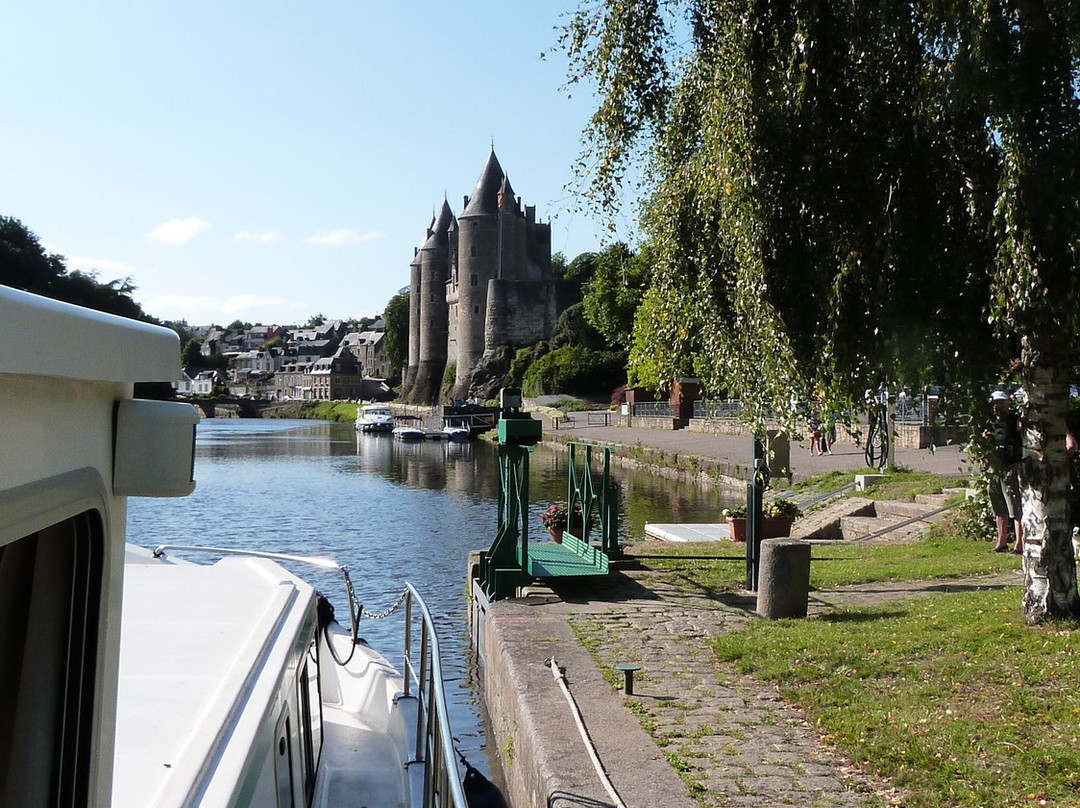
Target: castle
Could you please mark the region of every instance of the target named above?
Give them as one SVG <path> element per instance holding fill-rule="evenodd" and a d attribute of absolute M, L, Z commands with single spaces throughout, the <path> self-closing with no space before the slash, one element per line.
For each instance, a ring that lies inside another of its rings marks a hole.
<path fill-rule="evenodd" d="M 444 395 L 443 380 L 453 369 L 453 382 L 448 394 L 453 399 L 464 399 L 479 392 L 478 367 L 495 365 L 491 372 L 500 375 L 509 367 L 506 348 L 524 347 L 551 337 L 558 317 L 567 308 L 581 299 L 579 283 L 552 277 L 550 225 L 536 221 L 535 206 L 522 207 L 492 149 L 471 196 L 465 196 L 461 214 L 456 218 L 445 198 L 410 266 L 409 358 L 400 398 L 410 403 L 431 404 Z"/>

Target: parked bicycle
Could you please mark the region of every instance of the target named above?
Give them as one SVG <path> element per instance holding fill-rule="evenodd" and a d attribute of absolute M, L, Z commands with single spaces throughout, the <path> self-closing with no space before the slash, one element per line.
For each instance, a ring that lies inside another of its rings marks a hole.
<path fill-rule="evenodd" d="M 868 431 L 864 454 L 867 465 L 871 468 L 885 469 L 888 465 L 890 448 L 890 437 L 888 427 L 888 392 L 884 387 L 880 387 L 876 393 L 868 389 L 865 393 L 865 400 L 869 410 L 868 425 Z"/>

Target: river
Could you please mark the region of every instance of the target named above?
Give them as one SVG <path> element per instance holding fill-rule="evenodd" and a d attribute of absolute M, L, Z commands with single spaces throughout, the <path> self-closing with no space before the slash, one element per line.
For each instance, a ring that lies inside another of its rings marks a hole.
<path fill-rule="evenodd" d="M 393 605 L 407 580 L 422 593 L 434 617 L 443 651 L 451 718 L 460 751 L 484 773 L 492 773 L 494 753 L 488 746 L 477 669 L 469 646 L 464 580 L 468 552 L 488 547 L 495 536 L 498 468 L 495 446 L 487 441 L 402 443 L 386 435 L 356 435 L 351 425 L 310 421 L 213 419 L 200 422 L 196 440 L 195 493 L 181 499 L 130 499 L 128 511 L 128 541 L 148 548 L 164 543 L 264 549 L 306 555 L 327 555 L 349 566 L 359 599 L 369 613 L 378 613 Z M 620 538 L 624 541 L 642 537 L 645 522 L 716 522 L 723 504 L 717 491 L 680 485 L 645 474 L 618 469 L 612 471 L 620 486 Z M 551 501 L 566 499 L 566 455 L 537 446 L 530 459 L 530 537 L 546 539 L 538 517 Z M 400 619 L 361 622 L 361 634 L 400 666 Z M 339 582 L 326 574 L 296 569 L 328 595 L 341 612 L 345 603 Z"/>

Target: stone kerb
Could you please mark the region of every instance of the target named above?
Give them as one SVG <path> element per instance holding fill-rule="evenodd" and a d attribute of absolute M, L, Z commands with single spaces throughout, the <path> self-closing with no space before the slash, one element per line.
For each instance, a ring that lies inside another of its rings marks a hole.
<path fill-rule="evenodd" d="M 811 547 L 808 542 L 787 538 L 762 540 L 758 584 L 757 614 L 768 619 L 806 617 L 808 609 Z"/>

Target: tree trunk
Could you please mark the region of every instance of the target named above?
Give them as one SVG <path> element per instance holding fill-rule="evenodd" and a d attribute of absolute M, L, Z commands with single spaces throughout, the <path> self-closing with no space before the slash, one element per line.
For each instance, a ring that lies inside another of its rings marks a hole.
<path fill-rule="evenodd" d="M 1075 559 L 1071 539 L 1072 533 L 1069 496 L 1071 461 L 1065 449 L 1066 419 L 1069 391 L 1068 354 L 1051 340 L 1044 344 L 1025 336 L 1022 351 L 1022 378 L 1027 399 L 1022 415 L 1025 456 L 1021 466 L 1022 524 L 1024 547 L 1025 592 L 1022 604 L 1028 625 L 1036 625 L 1046 618 L 1079 616 L 1080 612 Z"/>

